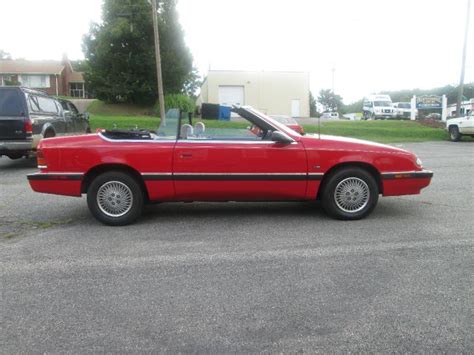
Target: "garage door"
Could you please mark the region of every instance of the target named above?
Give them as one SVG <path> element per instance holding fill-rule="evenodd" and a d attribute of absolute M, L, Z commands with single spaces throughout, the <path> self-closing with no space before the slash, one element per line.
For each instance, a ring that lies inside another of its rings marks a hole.
<path fill-rule="evenodd" d="M 244 86 L 219 86 L 218 90 L 219 96 L 219 104 L 228 106 L 237 105 L 244 105 Z"/>

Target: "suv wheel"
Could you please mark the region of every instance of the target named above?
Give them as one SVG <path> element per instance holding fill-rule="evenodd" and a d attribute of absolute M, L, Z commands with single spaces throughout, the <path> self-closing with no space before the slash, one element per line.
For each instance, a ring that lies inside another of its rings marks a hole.
<path fill-rule="evenodd" d="M 7 155 L 11 160 L 17 160 L 21 158 L 26 155 L 23 153 L 11 153 Z"/>
<path fill-rule="evenodd" d="M 144 203 L 143 191 L 136 179 L 126 173 L 115 171 L 111 171 L 102 174 L 95 178 L 89 187 L 87 194 L 87 200 L 88 206 L 92 214 L 96 219 L 105 224 L 115 226 L 127 225 L 133 223 L 141 214 Z"/>
<path fill-rule="evenodd" d="M 325 211 L 331 216 L 338 219 L 347 220 L 354 220 L 361 219 L 369 215 L 373 210 L 377 204 L 379 191 L 377 183 L 372 175 L 368 172 L 360 168 L 346 168 L 335 172 L 330 176 L 328 181 L 324 184 L 322 194 L 322 205 Z"/>
<path fill-rule="evenodd" d="M 456 142 L 460 140 L 462 136 L 459 131 L 458 127 L 456 126 L 450 126 L 449 128 L 449 132 L 450 140 Z"/>

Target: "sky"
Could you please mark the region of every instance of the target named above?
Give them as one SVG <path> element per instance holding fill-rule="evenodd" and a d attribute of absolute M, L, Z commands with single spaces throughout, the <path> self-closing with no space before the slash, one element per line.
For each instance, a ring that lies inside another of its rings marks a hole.
<path fill-rule="evenodd" d="M 179 0 L 178 7 L 181 23 L 186 34 L 186 42 L 194 57 L 194 63 L 202 75 L 206 75 L 208 69 L 309 71 L 310 75 L 310 87 L 315 97 L 321 88 L 332 88 L 334 75 L 334 90 L 348 104 L 366 95 L 384 90 L 392 90 L 435 87 L 459 83 L 467 0 L 253 0 Z M 82 38 L 92 22 L 100 22 L 102 0 L 0 0 L 0 48 L 10 53 L 14 58 L 37 59 L 59 59 L 65 51 L 71 59 L 82 59 Z M 465 82 L 474 82 L 474 4 L 471 13 Z"/>

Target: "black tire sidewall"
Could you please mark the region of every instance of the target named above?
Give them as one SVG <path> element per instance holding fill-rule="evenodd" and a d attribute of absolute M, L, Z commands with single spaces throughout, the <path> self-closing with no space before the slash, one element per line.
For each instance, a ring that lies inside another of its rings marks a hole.
<path fill-rule="evenodd" d="M 378 184 L 372 174 L 365 170 L 360 168 L 355 167 L 353 168 L 347 168 L 341 169 L 331 174 L 326 182 L 322 185 L 322 205 L 327 214 L 335 218 L 343 220 L 356 220 L 361 219 L 369 215 L 373 210 L 378 202 L 379 192 Z M 355 177 L 363 180 L 368 185 L 370 192 L 369 202 L 367 204 L 362 210 L 354 213 L 349 213 L 342 210 L 338 207 L 334 199 L 334 194 L 336 187 L 340 181 L 350 177 Z"/>
<path fill-rule="evenodd" d="M 461 135 L 457 126 L 451 126 L 449 129 L 449 136 L 451 141 L 455 141 L 455 142 L 460 140 L 461 139 Z M 454 138 L 453 136 L 454 134 Z"/>
<path fill-rule="evenodd" d="M 142 213 L 144 202 L 143 192 L 141 187 L 134 177 L 126 173 L 118 171 L 111 171 L 98 175 L 91 183 L 87 192 L 87 201 L 89 209 L 94 217 L 99 221 L 105 224 L 113 226 L 120 226 L 133 223 Z M 99 189 L 102 185 L 110 181 L 118 181 L 128 186 L 132 192 L 133 198 L 133 203 L 131 208 L 125 215 L 118 217 L 112 217 L 107 215 L 102 212 L 97 204 L 96 196 Z"/>

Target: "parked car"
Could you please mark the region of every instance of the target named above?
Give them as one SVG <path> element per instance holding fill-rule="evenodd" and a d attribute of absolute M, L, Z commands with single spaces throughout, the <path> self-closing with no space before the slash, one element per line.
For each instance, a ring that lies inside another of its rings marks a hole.
<path fill-rule="evenodd" d="M 411 117 L 411 103 L 409 102 L 395 102 L 394 104 L 393 102 L 394 113 L 395 117 L 399 118 L 410 119 Z M 418 113 L 418 109 L 415 109 L 415 117 L 417 117 Z"/>
<path fill-rule="evenodd" d="M 271 115 L 270 117 L 292 129 L 302 135 L 305 134 L 304 129 L 295 119 L 289 116 L 283 115 Z"/>
<path fill-rule="evenodd" d="M 323 112 L 321 116 L 321 118 L 326 119 L 339 119 L 339 113 L 337 112 Z"/>
<path fill-rule="evenodd" d="M 446 129 L 448 130 L 451 141 L 457 141 L 461 140 L 462 136 L 467 136 L 474 137 L 474 111 L 470 111 L 466 116 L 458 118 L 454 118 L 447 120 L 446 125 Z"/>
<path fill-rule="evenodd" d="M 441 115 L 440 113 L 431 113 L 425 116 L 426 119 L 431 119 L 440 120 L 442 116 Z"/>
<path fill-rule="evenodd" d="M 394 147 L 356 139 L 319 135 L 300 135 L 281 123 L 246 105 L 232 110 L 250 123 L 247 128 L 223 121 L 219 128 L 206 128 L 203 122 L 196 123 L 194 127 L 180 115 L 176 118 L 167 118 L 166 126 L 156 132 L 109 130 L 90 135 L 44 139 L 40 142 L 37 155 L 39 172 L 27 176 L 32 189 L 38 192 L 72 196 L 87 194 L 87 202 L 91 212 L 97 220 L 110 225 L 123 225 L 131 223 L 139 217 L 145 203 L 173 201 L 320 201 L 327 214 L 339 219 L 352 220 L 367 217 L 376 206 L 380 194 L 387 196 L 417 194 L 430 183 L 433 173 L 423 169 L 421 161 L 413 153 Z M 252 125 L 258 126 L 262 134 L 252 132 Z"/>
<path fill-rule="evenodd" d="M 17 159 L 27 155 L 37 147 L 39 141 L 44 138 L 90 132 L 88 117 L 79 113 L 73 104 L 66 100 L 58 100 L 40 91 L 19 87 L 0 87 L 0 156 L 5 155 L 12 159 Z"/>
<path fill-rule="evenodd" d="M 363 117 L 365 120 L 370 119 L 380 119 L 393 118 L 396 114 L 392 104 L 391 97 L 388 95 L 370 95 L 365 97 L 363 101 Z"/>

